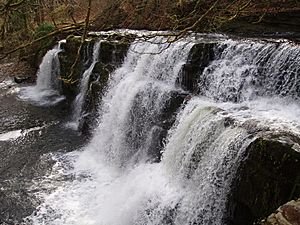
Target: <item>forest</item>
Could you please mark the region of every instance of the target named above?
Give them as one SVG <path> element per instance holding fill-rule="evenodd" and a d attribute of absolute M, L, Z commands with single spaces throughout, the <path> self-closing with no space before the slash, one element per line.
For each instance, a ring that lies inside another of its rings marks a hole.
<path fill-rule="evenodd" d="M 299 0 L 229 0 L 181 0 L 177 1 L 169 0 L 139 0 L 135 1 L 127 0 L 91 0 L 91 14 L 90 19 L 91 30 L 107 30 L 121 28 L 137 29 L 160 30 L 171 30 L 181 31 L 183 37 L 188 31 L 207 32 L 216 32 L 221 31 L 242 18 L 246 18 L 251 22 L 251 26 L 263 22 L 264 18 L 271 14 L 299 12 Z M 25 46 L 29 46 L 37 40 L 38 42 L 43 41 L 45 36 L 52 32 L 51 36 L 68 35 L 72 33 L 79 33 L 83 32 L 84 22 L 88 9 L 88 1 L 82 0 L 0 0 L 0 51 L 5 58 L 14 47 L 21 51 Z"/>

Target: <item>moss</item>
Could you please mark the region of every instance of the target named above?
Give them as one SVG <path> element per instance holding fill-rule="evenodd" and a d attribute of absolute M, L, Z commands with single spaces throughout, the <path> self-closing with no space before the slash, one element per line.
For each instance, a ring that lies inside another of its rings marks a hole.
<path fill-rule="evenodd" d="M 63 83 L 63 92 L 67 97 L 68 101 L 73 101 L 78 91 L 78 84 L 82 74 L 85 69 L 85 62 L 88 55 L 92 55 L 92 48 L 93 44 L 89 43 L 92 41 L 86 41 L 84 44 L 80 54 L 80 58 L 74 69 L 73 77 L 70 77 L 71 68 L 76 59 L 78 50 L 81 44 L 81 37 L 79 36 L 70 35 L 67 38 L 65 43 L 61 45 L 63 51 L 59 54 L 59 58 L 61 67 L 61 71 L 60 76 L 64 82 Z"/>

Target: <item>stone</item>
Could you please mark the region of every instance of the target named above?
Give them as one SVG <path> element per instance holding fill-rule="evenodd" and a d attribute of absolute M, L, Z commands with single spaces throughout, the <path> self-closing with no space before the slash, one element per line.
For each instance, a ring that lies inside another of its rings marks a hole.
<path fill-rule="evenodd" d="M 262 221 L 260 224 L 263 225 L 300 225 L 300 199 L 297 200 L 293 200 L 287 203 L 276 210 L 276 212 L 271 214 L 267 219 Z"/>
<path fill-rule="evenodd" d="M 178 79 L 177 80 L 177 84 L 181 86 L 184 90 L 188 91 L 191 93 L 199 93 L 198 82 L 201 78 L 201 75 L 203 71 L 213 59 L 214 57 L 214 48 L 216 44 L 217 43 L 196 43 L 192 48 L 189 54 L 187 62 L 183 67 L 180 75 Z"/>
<path fill-rule="evenodd" d="M 31 79 L 31 77 L 23 77 L 15 76 L 14 78 L 14 82 L 18 84 L 24 83 Z"/>
<path fill-rule="evenodd" d="M 238 170 L 238 176 L 234 182 L 229 201 L 229 224 L 233 225 L 238 224 L 249 225 L 260 220 L 268 215 L 278 207 L 291 199 L 296 198 L 300 196 L 300 153 L 294 150 L 293 145 L 299 142 L 290 134 L 282 134 L 280 135 L 275 135 L 263 136 L 255 140 L 248 146 L 244 156 L 245 160 L 241 164 Z M 297 211 L 286 206 L 284 216 L 294 219 L 298 218 L 295 213 Z M 284 136 L 291 141 L 284 141 Z"/>
<path fill-rule="evenodd" d="M 83 108 L 86 116 L 81 123 L 79 128 L 84 134 L 89 134 L 93 127 L 93 122 L 98 114 L 97 110 L 100 103 L 101 97 L 104 93 L 110 75 L 115 69 L 121 65 L 127 53 L 130 43 L 122 41 L 117 41 L 115 36 L 112 41 L 102 40 L 100 47 L 98 62 L 96 63 L 89 80 L 89 88 Z M 81 42 L 81 37 L 77 36 L 69 36 L 66 40 L 61 46 L 63 50 L 59 55 L 61 67 L 61 73 L 60 75 L 63 81 L 63 94 L 67 97 L 67 101 L 70 107 L 78 92 L 78 86 L 82 75 L 87 68 L 91 65 L 94 45 L 96 41 L 101 40 L 99 36 L 90 36 L 84 43 L 78 64 L 76 65 L 73 77 L 69 77 L 70 70 L 77 56 L 77 52 Z"/>

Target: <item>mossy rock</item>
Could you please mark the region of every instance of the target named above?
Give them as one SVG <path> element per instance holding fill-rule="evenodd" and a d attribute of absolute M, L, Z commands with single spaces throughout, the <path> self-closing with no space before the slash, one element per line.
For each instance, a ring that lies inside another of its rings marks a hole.
<path fill-rule="evenodd" d="M 63 92 L 67 97 L 68 101 L 73 101 L 78 91 L 78 85 L 80 81 L 82 75 L 85 69 L 90 65 L 91 61 L 88 60 L 89 56 L 91 56 L 93 52 L 93 47 L 95 40 L 89 40 L 84 43 L 81 51 L 79 60 L 74 69 L 72 77 L 70 77 L 72 65 L 73 65 L 76 59 L 78 50 L 81 44 L 81 37 L 71 35 L 66 39 L 66 43 L 62 43 L 61 47 L 63 51 L 59 53 L 59 58 L 61 67 L 60 76 L 64 82 L 63 83 Z"/>
<path fill-rule="evenodd" d="M 129 43 L 102 40 L 100 46 L 98 61 L 94 67 L 89 82 L 89 87 L 84 106 L 84 110 L 86 115 L 80 126 L 81 132 L 88 134 L 93 128 L 94 121 L 98 116 L 98 107 L 106 90 L 109 78 L 113 71 L 122 64 L 129 47 Z M 92 64 L 93 48 L 95 43 L 99 40 L 99 37 L 94 38 L 89 38 L 85 43 L 84 52 L 81 53 L 81 61 L 76 67 L 74 79 L 79 81 L 72 85 L 64 84 L 64 92 L 69 94 L 68 99 L 73 100 L 78 92 L 78 84 L 85 69 L 86 69 Z M 72 54 L 73 49 L 77 47 L 79 42 L 77 37 L 70 37 L 66 43 L 65 52 L 61 55 L 62 74 L 66 74 L 71 66 L 75 57 Z"/>

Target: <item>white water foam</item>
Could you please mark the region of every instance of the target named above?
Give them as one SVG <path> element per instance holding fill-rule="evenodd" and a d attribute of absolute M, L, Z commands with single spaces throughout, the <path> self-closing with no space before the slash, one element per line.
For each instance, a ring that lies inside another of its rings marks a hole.
<path fill-rule="evenodd" d="M 60 65 L 58 55 L 62 50 L 60 46 L 65 40 L 59 42 L 53 49 L 49 50 L 43 58 L 42 63 L 41 63 L 37 74 L 37 78 L 36 85 L 31 87 L 25 87 L 21 89 L 19 97 L 24 100 L 26 100 L 38 105 L 44 106 L 51 105 L 55 105 L 66 98 L 60 94 L 60 82 L 59 78 L 60 72 Z"/>
<path fill-rule="evenodd" d="M 220 101 L 233 101 L 240 102 L 256 98 L 258 96 L 278 96 L 285 97 L 290 96 L 294 98 L 299 98 L 300 94 L 299 77 L 300 68 L 299 64 L 300 56 L 300 47 L 289 43 L 271 43 L 247 41 L 240 42 L 231 40 L 228 40 L 217 46 L 215 53 L 216 57 L 204 71 L 201 77 L 199 85 L 201 93 L 210 98 Z"/>
<path fill-rule="evenodd" d="M 101 111 L 102 114 L 99 125 L 95 132 L 94 138 L 88 148 L 93 149 L 99 153 L 95 154 L 106 154 L 106 160 L 118 165 L 130 164 L 129 161 L 143 160 L 147 159 L 147 146 L 151 140 L 147 139 L 153 127 L 151 123 L 156 115 L 160 113 L 165 103 L 169 98 L 172 91 L 176 90 L 175 83 L 182 66 L 187 59 L 188 53 L 193 44 L 184 42 L 173 43 L 169 48 L 167 44 L 158 44 L 165 40 L 161 38 L 157 38 L 149 42 L 139 42 L 132 44 L 128 54 L 121 68 L 117 69 L 112 75 L 107 94 L 104 96 Z M 135 52 L 147 52 L 152 54 L 138 54 Z M 160 55 L 155 53 L 161 52 Z"/>
<path fill-rule="evenodd" d="M 23 130 L 19 129 L 21 130 L 15 130 L 4 133 L 1 133 L 0 136 L 0 141 L 12 141 L 17 139 L 21 137 L 23 137 L 34 131 L 36 131 L 41 130 L 45 128 L 45 126 L 41 127 L 36 127 L 28 129 Z"/>

